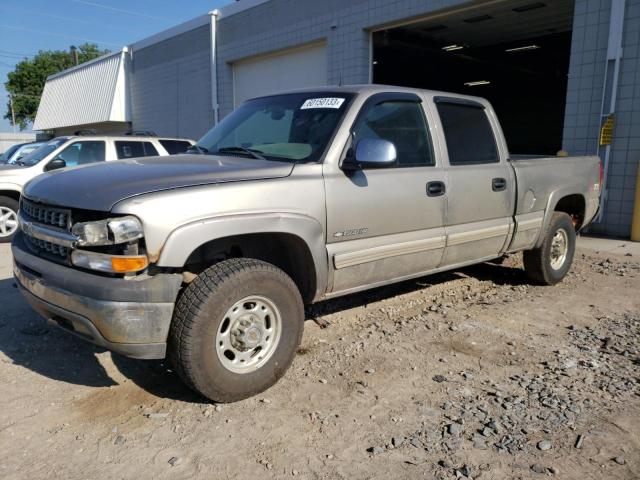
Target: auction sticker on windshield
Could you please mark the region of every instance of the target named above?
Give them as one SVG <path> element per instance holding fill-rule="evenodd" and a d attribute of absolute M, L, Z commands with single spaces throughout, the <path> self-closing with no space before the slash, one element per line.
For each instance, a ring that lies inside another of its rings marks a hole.
<path fill-rule="evenodd" d="M 345 100 L 344 98 L 313 98 L 305 101 L 301 108 L 302 109 L 325 108 L 339 109 L 342 105 Z"/>

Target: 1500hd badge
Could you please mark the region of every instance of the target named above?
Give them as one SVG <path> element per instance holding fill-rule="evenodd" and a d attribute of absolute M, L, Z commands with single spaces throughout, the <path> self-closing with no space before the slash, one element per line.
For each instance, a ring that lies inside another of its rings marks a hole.
<path fill-rule="evenodd" d="M 368 232 L 368 228 L 360 228 L 356 229 L 351 229 L 337 232 L 332 235 L 337 238 L 350 236 L 354 236 L 366 234 Z"/>

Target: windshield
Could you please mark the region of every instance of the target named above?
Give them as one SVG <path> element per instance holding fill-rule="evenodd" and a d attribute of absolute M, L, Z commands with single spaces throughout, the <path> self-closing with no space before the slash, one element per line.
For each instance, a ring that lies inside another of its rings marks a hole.
<path fill-rule="evenodd" d="M 6 163 L 12 164 L 16 164 L 18 160 L 22 159 L 25 156 L 39 148 L 43 143 L 36 143 L 34 144 L 30 144 L 23 146 L 16 151 L 11 158 Z"/>
<path fill-rule="evenodd" d="M 239 155 L 261 159 L 297 162 L 314 162 L 320 160 L 351 99 L 354 94 L 329 92 L 306 92 L 265 97 L 247 101 L 203 137 L 190 151 L 197 153 L 204 153 L 222 155 Z"/>
<path fill-rule="evenodd" d="M 0 162 L 5 163 L 10 159 L 13 155 L 23 144 L 18 144 L 11 147 L 7 150 L 1 155 L 0 156 Z"/>
<path fill-rule="evenodd" d="M 57 138 L 59 139 L 54 139 L 44 144 L 35 150 L 29 153 L 16 161 L 17 164 L 25 166 L 32 166 L 37 164 L 52 152 L 68 141 L 68 138 Z"/>

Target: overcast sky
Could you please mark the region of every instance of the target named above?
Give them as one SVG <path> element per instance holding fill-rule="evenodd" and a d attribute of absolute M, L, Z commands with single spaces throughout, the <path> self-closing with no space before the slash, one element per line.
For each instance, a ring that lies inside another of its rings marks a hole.
<path fill-rule="evenodd" d="M 231 2 L 233 0 L 0 0 L 0 118 L 6 113 L 8 98 L 4 85 L 8 72 L 12 71 L 15 64 L 25 57 L 31 57 L 40 50 L 68 50 L 71 45 L 92 42 L 103 48 L 118 50 L 123 46 L 156 33 Z M 0 131 L 12 131 L 10 123 L 2 118 L 0 122 Z"/>

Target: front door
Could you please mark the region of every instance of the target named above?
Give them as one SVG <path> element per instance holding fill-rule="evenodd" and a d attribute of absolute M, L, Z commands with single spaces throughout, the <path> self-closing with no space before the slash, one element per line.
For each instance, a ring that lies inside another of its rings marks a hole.
<path fill-rule="evenodd" d="M 436 106 L 441 122 L 448 154 L 448 164 L 445 168 L 448 181 L 448 205 L 446 217 L 447 244 L 441 266 L 452 266 L 499 255 L 503 251 L 510 232 L 515 200 L 515 181 L 512 169 L 507 163 L 506 154 L 501 159 L 495 133 L 484 106 L 480 103 L 452 98 L 435 97 Z"/>
<path fill-rule="evenodd" d="M 396 148 L 398 163 L 394 168 L 370 169 L 347 172 L 325 166 L 328 256 L 333 270 L 332 292 L 343 292 L 415 275 L 437 267 L 441 260 L 445 242 L 444 219 L 446 196 L 444 189 L 444 175 L 440 161 L 436 159 L 427 119 L 419 96 L 411 94 L 377 94 L 369 98 L 362 108 L 352 129 L 352 146 L 362 139 L 383 139 L 392 142 Z"/>

